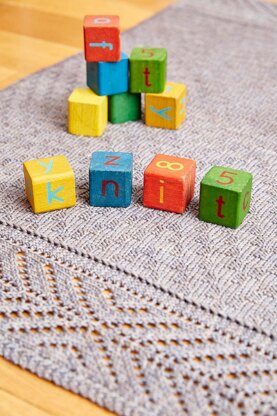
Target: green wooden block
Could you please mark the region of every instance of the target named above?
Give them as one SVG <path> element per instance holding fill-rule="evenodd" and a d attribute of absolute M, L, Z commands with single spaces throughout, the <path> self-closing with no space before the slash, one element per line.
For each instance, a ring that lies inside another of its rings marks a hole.
<path fill-rule="evenodd" d="M 113 95 L 109 97 L 109 121 L 112 123 L 123 123 L 129 121 L 133 121 L 141 119 L 141 94 L 122 93 L 120 94 Z"/>
<path fill-rule="evenodd" d="M 199 218 L 204 221 L 232 228 L 237 228 L 243 221 L 250 208 L 250 204 L 252 187 L 252 174 L 247 172 L 225 167 L 215 166 L 209 170 L 202 180 L 200 186 Z"/>
<path fill-rule="evenodd" d="M 130 92 L 134 93 L 138 93 L 142 92 L 147 93 L 162 93 L 165 89 L 167 66 L 167 50 L 164 48 L 133 48 L 130 58 Z"/>

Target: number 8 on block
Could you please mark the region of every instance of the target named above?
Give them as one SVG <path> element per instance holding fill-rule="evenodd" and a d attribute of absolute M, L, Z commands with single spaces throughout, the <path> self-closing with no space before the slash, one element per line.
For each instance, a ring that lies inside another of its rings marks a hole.
<path fill-rule="evenodd" d="M 250 204 L 252 187 L 252 174 L 247 172 L 224 167 L 215 166 L 209 170 L 202 180 L 200 187 L 200 195 L 199 218 L 204 221 L 221 225 L 232 228 L 236 228 L 242 223 L 250 208 Z"/>

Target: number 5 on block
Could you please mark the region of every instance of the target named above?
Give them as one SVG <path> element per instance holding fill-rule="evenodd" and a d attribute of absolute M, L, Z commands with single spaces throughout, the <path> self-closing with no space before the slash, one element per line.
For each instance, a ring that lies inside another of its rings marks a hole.
<path fill-rule="evenodd" d="M 199 218 L 204 221 L 221 225 L 232 228 L 236 228 L 242 223 L 250 208 L 250 204 L 252 187 L 252 174 L 247 172 L 224 167 L 214 166 L 216 167 L 211 168 L 201 181 L 200 192 Z"/>

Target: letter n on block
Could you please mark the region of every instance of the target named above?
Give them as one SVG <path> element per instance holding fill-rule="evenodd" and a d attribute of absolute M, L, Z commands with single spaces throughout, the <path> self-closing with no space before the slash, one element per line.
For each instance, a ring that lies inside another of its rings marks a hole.
<path fill-rule="evenodd" d="M 158 154 L 153 159 L 144 172 L 144 184 L 143 203 L 145 207 L 169 211 L 179 213 L 183 213 L 190 202 L 194 194 L 196 168 L 196 164 L 195 160 L 188 159 L 165 155 Z"/>
<path fill-rule="evenodd" d="M 89 185 L 90 205 L 101 207 L 126 207 L 130 205 L 132 192 L 132 173 L 133 157 L 131 153 L 101 152 L 93 152 L 91 160 L 89 174 Z"/>

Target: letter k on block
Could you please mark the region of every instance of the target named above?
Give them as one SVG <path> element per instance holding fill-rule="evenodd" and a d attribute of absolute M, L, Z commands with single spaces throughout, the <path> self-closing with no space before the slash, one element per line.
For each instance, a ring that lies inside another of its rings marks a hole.
<path fill-rule="evenodd" d="M 73 170 L 65 156 L 61 155 L 40 159 L 27 161 L 23 163 L 26 191 L 26 194 L 34 212 L 38 213 L 71 207 L 76 204 L 75 181 Z"/>

